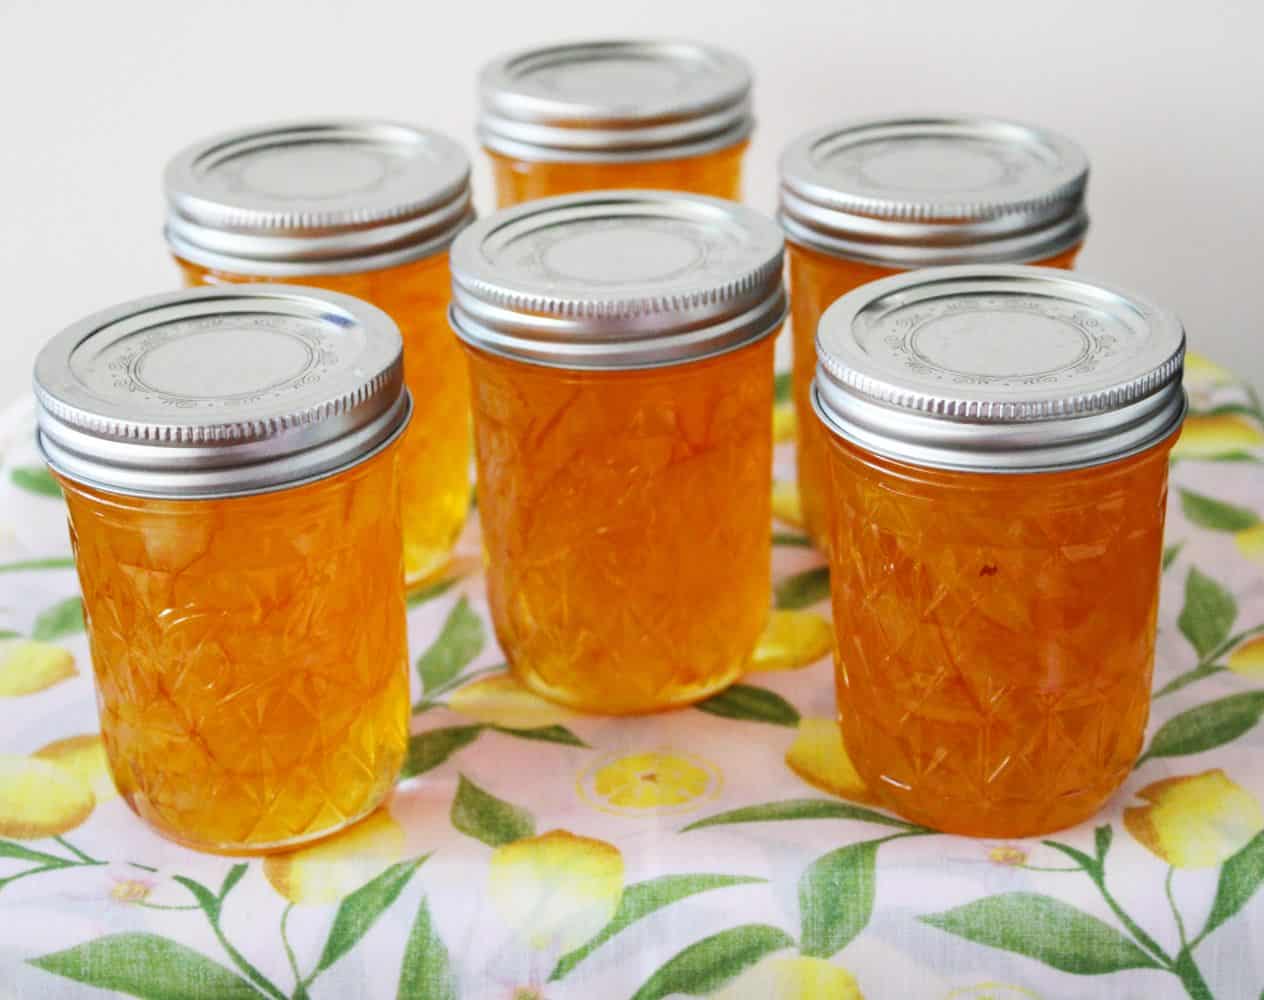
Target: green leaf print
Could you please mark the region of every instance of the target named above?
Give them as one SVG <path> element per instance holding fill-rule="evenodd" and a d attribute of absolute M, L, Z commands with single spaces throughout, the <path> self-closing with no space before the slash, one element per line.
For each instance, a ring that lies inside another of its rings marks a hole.
<path fill-rule="evenodd" d="M 1215 531 L 1235 533 L 1250 528 L 1259 523 L 1260 517 L 1250 509 L 1233 505 L 1187 490 L 1180 490 L 1182 510 L 1187 519 L 1198 526 Z"/>
<path fill-rule="evenodd" d="M 467 598 L 461 597 L 446 619 L 437 639 L 417 660 L 416 667 L 423 684 L 424 691 L 428 694 L 454 679 L 483 649 L 486 637 L 482 619 L 470 608 Z"/>
<path fill-rule="evenodd" d="M 696 708 L 710 714 L 736 720 L 761 722 L 789 727 L 797 726 L 800 716 L 797 710 L 787 701 L 772 691 L 748 685 L 736 684 L 704 701 L 697 703 Z"/>
<path fill-rule="evenodd" d="M 61 497 L 61 490 L 56 480 L 44 466 L 20 466 L 12 469 L 10 473 L 11 481 L 18 487 L 28 492 L 47 497 Z"/>
<path fill-rule="evenodd" d="M 400 774 L 402 780 L 424 773 L 444 763 L 454 754 L 477 739 L 484 727 L 480 725 L 464 725 L 434 729 L 415 734 L 410 737 L 407 755 Z"/>
<path fill-rule="evenodd" d="M 745 807 L 718 814 L 695 822 L 683 828 L 681 833 L 715 826 L 756 822 L 768 822 L 794 820 L 855 820 L 921 832 L 925 829 L 898 818 L 859 806 L 834 800 L 814 799 L 794 799 Z"/>
<path fill-rule="evenodd" d="M 925 923 L 976 943 L 1030 957 L 1065 972 L 1083 975 L 1096 975 L 1128 969 L 1161 967 L 1153 959 L 1119 931 L 1099 919 L 1051 897 L 1032 893 L 1017 892 L 988 897 L 947 911 L 917 918 Z"/>
<path fill-rule="evenodd" d="M 409 592 L 406 596 L 406 604 L 408 608 L 416 607 L 442 595 L 455 586 L 459 581 L 459 577 L 448 577 L 420 587 Z"/>
<path fill-rule="evenodd" d="M 535 831 L 534 819 L 529 812 L 495 797 L 461 774 L 449 817 L 454 828 L 492 847 L 498 847 L 532 835 Z"/>
<path fill-rule="evenodd" d="M 1264 881 L 1264 831 L 1262 831 L 1222 865 L 1216 895 L 1208 919 L 1200 938 L 1209 934 L 1238 913 L 1248 902 Z"/>
<path fill-rule="evenodd" d="M 627 886 L 624 890 L 617 910 L 611 920 L 593 939 L 559 959 L 548 981 L 557 981 L 564 977 L 589 955 L 612 937 L 639 920 L 679 900 L 707 891 L 739 885 L 762 883 L 766 880 L 753 877 L 699 874 L 695 875 L 670 875 Z"/>
<path fill-rule="evenodd" d="M 0 840 L 0 858 L 9 858 L 17 860 L 31 861 L 43 864 L 65 864 L 65 859 L 46 853 L 32 850 L 21 845 L 5 840 Z"/>
<path fill-rule="evenodd" d="M 800 547 L 811 548 L 812 544 L 811 539 L 806 535 L 794 532 L 778 531 L 772 532 L 772 545 L 777 546 Z"/>
<path fill-rule="evenodd" d="M 587 748 L 588 744 L 566 727 L 557 724 L 548 726 L 520 729 L 496 725 L 487 726 L 492 730 L 510 736 L 526 740 L 548 742 L 577 747 Z"/>
<path fill-rule="evenodd" d="M 1227 639 L 1238 611 L 1236 601 L 1223 587 L 1195 568 L 1191 568 L 1186 579 L 1185 590 L 1185 603 L 1178 619 L 1178 625 L 1183 635 L 1189 640 L 1201 657 L 1209 655 Z"/>
<path fill-rule="evenodd" d="M 40 641 L 48 641 L 79 632 L 84 630 L 82 599 L 76 595 L 52 605 L 37 616 L 32 629 L 31 638 Z"/>
<path fill-rule="evenodd" d="M 1230 696 L 1200 705 L 1172 717 L 1156 731 L 1147 750 L 1138 761 L 1137 767 L 1150 758 L 1179 756 L 1200 753 L 1228 743 L 1249 731 L 1264 714 L 1264 691 L 1252 691 Z"/>
<path fill-rule="evenodd" d="M 820 958 L 832 957 L 858 935 L 869 923 L 874 905 L 876 878 L 876 857 L 880 841 L 870 841 L 847 846 L 824 855 L 807 868 L 799 882 L 799 899 L 801 927 L 800 951 L 805 955 Z"/>
<path fill-rule="evenodd" d="M 1178 556 L 1184 546 L 1185 542 L 1180 542 L 1165 547 L 1162 556 L 1161 568 L 1164 570 L 1168 569 Z"/>
<path fill-rule="evenodd" d="M 156 935 L 145 933 L 123 933 L 107 936 L 61 951 L 30 960 L 31 965 L 81 983 L 149 1000 L 258 1000 L 259 992 L 234 972 L 185 946 Z"/>
<path fill-rule="evenodd" d="M 776 374 L 774 380 L 774 402 L 779 403 L 788 402 L 791 398 L 793 386 L 793 376 L 791 372 L 783 372 Z"/>
<path fill-rule="evenodd" d="M 50 557 L 46 558 L 24 560 L 4 564 L 0 564 L 0 573 L 5 573 L 35 570 L 73 568 L 75 564 L 73 559 L 69 557 Z"/>
<path fill-rule="evenodd" d="M 697 942 L 681 951 L 659 968 L 635 994 L 631 1000 L 659 1000 L 676 992 L 699 997 L 713 992 L 770 953 L 795 946 L 794 941 L 781 929 L 768 925 L 750 924 L 729 929 Z"/>
<path fill-rule="evenodd" d="M 423 894 L 406 945 L 397 992 L 397 1000 L 457 1000 L 457 981 L 450 965 L 449 953 L 434 929 L 426 899 Z"/>
<path fill-rule="evenodd" d="M 330 967 L 357 944 L 385 911 L 396 900 L 420 865 L 427 859 L 423 857 L 398 863 L 389 867 L 374 879 L 343 899 L 337 911 L 319 961 L 309 980 Z"/>
<path fill-rule="evenodd" d="M 829 597 L 829 570 L 827 566 L 819 566 L 788 577 L 776 584 L 774 588 L 774 601 L 776 608 L 784 610 L 797 610 L 812 606 Z"/>

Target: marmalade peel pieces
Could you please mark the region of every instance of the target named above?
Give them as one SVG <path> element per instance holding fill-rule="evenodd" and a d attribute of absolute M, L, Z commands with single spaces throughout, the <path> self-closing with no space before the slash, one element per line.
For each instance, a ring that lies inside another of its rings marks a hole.
<path fill-rule="evenodd" d="M 838 640 L 836 659 L 840 717 L 846 744 L 857 771 L 882 804 L 910 819 L 947 832 L 1000 838 L 1047 833 L 1092 815 L 1125 779 L 1140 752 L 1149 709 L 1170 440 L 1132 458 L 1068 472 L 1006 475 L 922 469 L 875 457 L 830 434 L 826 439 L 832 493 L 832 597 Z"/>
<path fill-rule="evenodd" d="M 591 372 L 541 368 L 470 351 L 482 518 L 491 611 L 501 645 L 518 678 L 541 694 L 586 711 L 615 714 L 647 712 L 696 701 L 736 680 L 760 635 L 768 615 L 772 373 L 773 337 L 719 357 L 674 367 L 635 371 Z"/>
<path fill-rule="evenodd" d="M 134 810 L 166 835 L 198 849 L 254 852 L 280 848 L 333 832 L 374 808 L 393 786 L 407 746 L 409 688 L 395 464 L 398 445 L 359 466 L 308 486 L 232 499 L 174 501 L 121 497 L 63 480 L 82 591 L 107 755 L 116 785 Z"/>

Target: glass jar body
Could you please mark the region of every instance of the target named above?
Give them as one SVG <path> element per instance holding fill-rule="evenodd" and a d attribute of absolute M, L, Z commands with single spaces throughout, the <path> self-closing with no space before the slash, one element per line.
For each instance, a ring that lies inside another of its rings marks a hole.
<path fill-rule="evenodd" d="M 805 530 L 823 552 L 828 540 L 828 513 L 824 432 L 815 416 L 810 399 L 810 389 L 816 366 L 815 336 L 822 313 L 839 297 L 867 283 L 902 272 L 896 269 L 834 256 L 792 243 L 787 243 L 793 341 L 793 387 L 797 432 L 796 470 Z M 1070 269 L 1080 248 L 1076 246 L 1054 257 L 1033 263 L 1037 265 Z"/>
<path fill-rule="evenodd" d="M 529 161 L 488 151 L 493 171 L 498 208 L 506 208 L 529 200 L 584 191 L 619 189 L 675 190 L 733 200 L 740 200 L 742 159 L 748 143 L 742 142 L 700 155 L 658 160 L 630 160 L 618 162 L 573 162 Z"/>
<path fill-rule="evenodd" d="M 1140 752 L 1149 710 L 1169 457 L 1176 435 L 1137 456 L 1077 471 L 1010 475 L 924 469 L 876 457 L 822 428 L 830 493 L 831 569 L 838 700 L 844 742 L 858 772 L 883 805 L 918 823 L 947 832 L 992 837 L 1040 835 L 1082 821 L 1095 812 L 1128 776 Z"/>
<path fill-rule="evenodd" d="M 768 339 L 711 359 L 662 368 L 603 372 L 538 367 L 470 350 L 475 436 L 490 608 L 501 645 L 518 679 L 546 697 L 593 713 L 644 713 L 698 701 L 737 679 L 767 620 L 770 583 L 770 481 L 773 339 Z"/>
<path fill-rule="evenodd" d="M 307 486 L 233 499 L 165 500 L 117 496 L 62 479 L 83 599 L 105 746 L 114 781 L 133 810 L 163 835 L 195 848 L 226 853 L 263 853 L 331 834 L 374 809 L 392 788 L 406 752 L 410 711 L 396 445 L 351 469 Z"/>
<path fill-rule="evenodd" d="M 450 295 L 450 274 L 446 252 L 388 269 L 340 274 L 269 278 L 209 270 L 177 258 L 186 287 L 251 282 L 297 283 L 352 295 L 385 310 L 400 328 L 405 351 L 405 380 L 413 398 L 414 416 L 401 444 L 399 469 L 406 578 L 410 587 L 431 577 L 445 565 L 467 518 L 470 495 L 469 389 L 461 347 L 448 326 L 446 313 Z"/>

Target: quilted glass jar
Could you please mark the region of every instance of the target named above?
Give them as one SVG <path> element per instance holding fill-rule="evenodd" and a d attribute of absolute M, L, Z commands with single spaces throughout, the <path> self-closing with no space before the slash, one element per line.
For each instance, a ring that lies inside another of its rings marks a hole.
<path fill-rule="evenodd" d="M 669 189 L 737 200 L 740 196 L 741 164 L 753 123 L 750 107 L 751 73 L 743 60 L 721 49 L 683 41 L 603 41 L 539 48 L 516 53 L 487 65 L 480 76 L 479 137 L 491 160 L 499 207 L 507 207 L 531 199 L 584 191 L 622 188 Z"/>
<path fill-rule="evenodd" d="M 1181 379 L 1185 335 L 1177 318 L 1141 298 L 1052 269 L 998 266 L 938 268 L 882 279 L 845 296 L 824 312 L 817 339 L 819 366 L 812 392 L 825 444 L 839 710 L 844 742 L 857 771 L 882 804 L 916 822 L 948 832 L 995 838 L 1044 834 L 1090 817 L 1128 776 L 1140 752 L 1149 713 L 1168 465 L 1186 408 Z"/>
<path fill-rule="evenodd" d="M 774 223 L 729 201 L 657 192 L 607 192 L 533 201 L 474 224 L 453 247 L 453 326 L 468 347 L 490 610 L 501 645 L 517 678 L 546 697 L 592 712 L 617 714 L 649 712 L 700 700 L 737 679 L 767 620 L 770 582 L 770 482 L 773 337 L 785 318 L 781 237 Z"/>
<path fill-rule="evenodd" d="M 447 248 L 457 232 L 471 220 L 468 159 L 458 145 L 441 134 L 389 122 L 330 120 L 257 127 L 217 136 L 187 148 L 168 165 L 165 178 L 169 210 L 166 234 L 187 287 L 284 280 L 327 289 L 366 300 L 391 314 L 403 336 L 406 360 L 405 376 L 418 414 L 402 443 L 399 467 L 406 574 L 410 586 L 424 581 L 445 565 L 468 513 L 470 453 L 468 386 L 461 349 L 445 322 L 450 284 Z"/>
<path fill-rule="evenodd" d="M 410 713 L 397 460 L 411 405 L 403 382 L 400 334 L 385 313 L 349 297 L 286 285 L 192 291 L 141 299 L 95 315 L 61 333 L 40 354 L 36 369 L 40 446 L 65 493 L 97 689 L 102 734 L 113 779 L 134 811 L 164 835 L 195 848 L 228 853 L 264 853 L 330 834 L 374 809 L 393 786 L 405 753 Z"/>
<path fill-rule="evenodd" d="M 781 221 L 787 235 L 794 346 L 793 390 L 798 427 L 797 474 L 805 528 L 822 549 L 826 540 L 825 442 L 812 415 L 810 388 L 816 363 L 814 344 L 819 317 L 836 298 L 867 282 L 915 268 L 959 264 L 1034 263 L 1070 269 L 1088 228 L 1084 202 L 1088 171 L 1087 158 L 1071 140 L 1050 131 L 997 119 L 928 116 L 842 122 L 810 132 L 791 143 L 781 157 Z"/>

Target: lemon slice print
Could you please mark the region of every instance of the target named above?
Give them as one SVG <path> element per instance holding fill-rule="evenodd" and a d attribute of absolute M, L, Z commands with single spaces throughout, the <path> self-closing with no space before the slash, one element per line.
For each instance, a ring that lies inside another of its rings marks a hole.
<path fill-rule="evenodd" d="M 602 811 L 623 814 L 641 814 L 688 811 L 717 796 L 723 781 L 719 769 L 695 756 L 668 750 L 654 750 L 598 760 L 580 776 L 580 793 L 583 798 Z"/>

